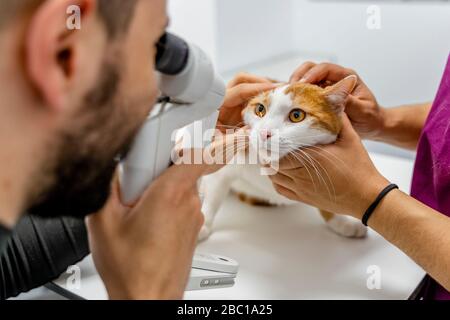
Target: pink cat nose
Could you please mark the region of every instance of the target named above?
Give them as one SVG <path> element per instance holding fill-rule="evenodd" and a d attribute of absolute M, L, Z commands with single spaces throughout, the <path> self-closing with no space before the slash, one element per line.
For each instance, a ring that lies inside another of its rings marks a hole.
<path fill-rule="evenodd" d="M 270 130 L 266 129 L 262 129 L 260 132 L 260 136 L 263 141 L 265 141 L 271 138 L 272 136 L 272 132 Z"/>

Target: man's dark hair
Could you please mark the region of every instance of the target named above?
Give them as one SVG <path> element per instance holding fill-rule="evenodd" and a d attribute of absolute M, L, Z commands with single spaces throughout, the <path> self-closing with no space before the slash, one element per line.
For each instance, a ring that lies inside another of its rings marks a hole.
<path fill-rule="evenodd" d="M 126 32 L 132 19 L 135 7 L 138 0 L 98 0 L 98 13 L 105 25 L 109 37 L 113 38 L 122 33 Z M 21 15 L 32 12 L 34 10 L 46 0 L 0 0 L 0 30 L 9 23 Z"/>

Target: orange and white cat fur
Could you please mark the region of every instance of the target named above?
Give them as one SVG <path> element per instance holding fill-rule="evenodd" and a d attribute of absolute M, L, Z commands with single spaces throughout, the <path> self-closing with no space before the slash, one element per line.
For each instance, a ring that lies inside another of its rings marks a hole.
<path fill-rule="evenodd" d="M 249 127 L 250 147 L 259 154 L 264 150 L 257 149 L 270 145 L 271 139 L 277 139 L 279 152 L 270 155 L 272 161 L 292 153 L 297 153 L 300 148 L 305 147 L 329 144 L 335 142 L 341 129 L 341 118 L 347 97 L 353 90 L 357 80 L 355 76 L 350 76 L 332 86 L 325 88 L 309 84 L 299 83 L 283 85 L 271 91 L 263 93 L 251 100 L 243 111 L 243 117 L 245 124 Z M 202 179 L 201 187 L 204 198 L 202 210 L 205 217 L 205 223 L 199 235 L 199 240 L 207 239 L 213 230 L 213 223 L 216 215 L 223 201 L 231 191 L 239 195 L 240 199 L 254 205 L 269 205 L 273 206 L 292 205 L 296 203 L 276 192 L 268 176 L 261 173 L 261 166 L 257 164 L 229 164 L 219 171 Z M 321 211 L 327 225 L 330 229 L 339 234 L 348 237 L 364 237 L 368 230 L 359 220 L 349 217 Z M 323 177 L 315 183 L 329 183 L 320 167 L 313 164 L 313 157 L 304 157 L 304 163 L 311 170 L 315 170 L 316 178 Z M 245 156 L 242 151 L 235 156 Z M 267 143 L 258 143 L 262 141 Z"/>

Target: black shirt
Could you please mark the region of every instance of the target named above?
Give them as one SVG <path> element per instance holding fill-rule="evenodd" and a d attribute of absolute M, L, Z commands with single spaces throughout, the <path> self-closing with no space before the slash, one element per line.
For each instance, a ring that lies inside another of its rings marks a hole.
<path fill-rule="evenodd" d="M 6 299 L 43 285 L 55 279 L 62 273 L 67 270 L 67 267 L 76 263 L 85 257 L 89 252 L 88 239 L 84 219 L 64 218 L 45 219 L 28 215 L 23 218 L 12 232 L 4 227 L 0 227 L 0 299 Z"/>
<path fill-rule="evenodd" d="M 8 240 L 11 235 L 11 230 L 8 229 L 0 224 L 0 254 L 4 250 Z"/>

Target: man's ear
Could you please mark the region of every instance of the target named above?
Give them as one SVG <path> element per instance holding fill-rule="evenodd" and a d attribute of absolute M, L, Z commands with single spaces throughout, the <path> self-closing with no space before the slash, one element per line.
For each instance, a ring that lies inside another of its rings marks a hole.
<path fill-rule="evenodd" d="M 347 98 L 353 91 L 357 83 L 357 75 L 352 75 L 345 78 L 334 85 L 324 89 L 326 99 L 335 112 L 339 114 L 344 111 Z"/>
<path fill-rule="evenodd" d="M 32 83 L 45 102 L 45 105 L 56 111 L 62 109 L 65 104 L 73 71 L 77 63 L 77 39 L 76 34 L 78 30 L 72 30 L 68 24 L 71 16 L 70 8 L 79 8 L 81 21 L 92 15 L 95 10 L 97 0 L 47 0 L 41 4 L 31 18 L 30 23 L 28 27 L 25 46 L 25 68 Z"/>

